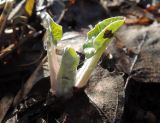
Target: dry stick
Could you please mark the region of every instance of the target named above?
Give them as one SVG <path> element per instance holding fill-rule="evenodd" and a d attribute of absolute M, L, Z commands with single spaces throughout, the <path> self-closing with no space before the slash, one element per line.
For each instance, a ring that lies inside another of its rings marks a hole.
<path fill-rule="evenodd" d="M 9 108 L 12 103 L 13 99 L 13 96 L 4 96 L 0 101 L 0 123 L 1 123 L 7 112 Z"/>
<path fill-rule="evenodd" d="M 61 13 L 57 21 L 56 22 L 56 23 L 60 23 L 63 18 L 65 13 L 66 13 L 67 9 L 64 9 Z"/>
<path fill-rule="evenodd" d="M 6 21 L 11 10 L 13 6 L 14 2 L 14 0 L 7 0 L 4 8 L 2 13 L 0 17 L 0 37 L 2 35 L 6 22 Z"/>
<path fill-rule="evenodd" d="M 13 43 L 11 44 L 7 47 L 1 51 L 0 52 L 0 59 L 4 58 L 5 56 L 12 52 L 14 51 L 12 50 L 14 50 L 18 47 L 19 47 L 24 43 L 31 38 L 34 38 L 34 33 L 32 36 L 28 37 L 23 37 L 23 35 L 19 38 L 20 42 L 18 45 L 17 45 Z M 38 33 L 37 36 L 40 34 L 42 33 Z"/>
<path fill-rule="evenodd" d="M 31 76 L 29 78 L 24 85 L 19 91 L 15 97 L 13 102 L 13 106 L 16 106 L 19 102 L 23 100 L 24 98 L 36 83 L 38 81 L 34 81 L 39 77 L 39 74 L 42 68 L 43 64 L 47 61 L 47 57 L 44 57 L 42 61 L 38 66 Z M 39 79 L 41 79 L 40 77 Z"/>
<path fill-rule="evenodd" d="M 125 91 L 128 84 L 128 82 L 130 78 L 131 77 L 128 77 L 125 84 L 123 91 L 123 96 L 122 94 L 123 100 L 122 99 L 123 103 L 121 104 L 119 104 L 119 98 L 117 98 L 117 102 L 116 110 L 115 115 L 116 113 L 114 120 L 118 119 L 117 118 L 117 116 L 118 110 L 119 110 L 121 114 L 120 113 L 121 117 L 124 109 L 124 105 Z M 129 73 L 131 73 L 136 62 L 138 58 L 138 56 L 141 50 L 146 38 L 147 34 L 146 32 L 143 36 L 143 38 L 139 45 L 138 46 L 138 51 L 136 55 L 135 56 L 130 68 Z M 117 94 L 117 97 L 121 96 L 118 94 Z"/>
<path fill-rule="evenodd" d="M 147 31 L 143 36 L 143 38 L 139 45 L 138 46 L 138 51 L 135 57 L 134 58 L 134 59 L 131 65 L 129 73 L 131 73 L 136 62 L 138 58 L 138 54 L 139 55 L 143 45 L 147 36 Z M 124 88 L 126 91 L 127 84 L 128 86 L 128 82 L 131 77 L 128 77 L 125 84 Z"/>
<path fill-rule="evenodd" d="M 14 48 L 15 50 L 15 44 L 10 44 L 7 48 L 3 49 L 0 53 L 0 59 L 4 58 L 4 56 L 5 56 L 13 51 Z"/>
<path fill-rule="evenodd" d="M 7 18 L 9 20 L 11 20 L 16 13 L 21 9 L 23 4 L 24 4 L 25 0 L 21 1 L 20 4 L 19 4 L 11 11 L 10 11 L 12 8 L 14 2 L 13 1 L 15 0 L 7 0 L 6 4 L 5 5 L 4 9 L 0 17 L 0 38 L 2 34 L 4 29 Z M 0 59 L 4 58 L 4 57 L 10 53 L 15 49 L 17 48 L 17 45 L 13 44 L 10 44 L 10 45 L 1 51 L 0 52 Z M 20 44 L 21 45 L 24 41 Z"/>
<path fill-rule="evenodd" d="M 113 120 L 113 122 L 115 122 L 120 119 L 123 113 L 124 109 L 124 94 L 125 96 L 123 86 L 123 82 L 119 81 L 121 82 L 120 85 L 118 81 L 116 84 L 116 88 L 120 87 L 122 87 L 117 90 L 121 89 L 120 90 L 120 93 L 118 90 L 117 95 L 117 103 L 115 111 L 115 116 Z M 124 74 L 123 72 L 122 77 Z"/>
<path fill-rule="evenodd" d="M 17 4 L 15 8 L 13 8 L 13 10 L 9 13 L 8 18 L 8 20 L 10 20 L 14 18 L 15 16 L 15 15 L 19 14 L 17 15 L 21 15 L 23 14 L 20 14 L 24 12 L 23 8 L 23 4 L 24 5 L 26 0 L 22 0 L 18 5 Z"/>
<path fill-rule="evenodd" d="M 119 96 L 120 96 L 118 92 L 117 95 L 118 99 L 117 97 L 117 104 L 115 112 L 116 110 L 115 114 L 115 117 L 113 122 L 117 121 L 115 120 L 120 120 L 118 119 L 117 118 L 118 115 L 122 116 L 123 111 L 124 109 L 124 105 L 125 91 L 128 84 L 128 82 L 130 78 L 131 77 L 128 77 L 125 84 L 123 91 L 123 96 L 122 94 L 123 100 L 120 100 L 124 103 L 120 104 L 119 101 Z M 138 51 L 136 55 L 135 56 L 130 68 L 129 73 L 131 73 L 136 62 L 138 58 L 138 56 L 141 50 L 146 38 L 147 34 L 145 33 L 143 36 L 143 38 L 139 45 L 138 46 Z M 116 38 L 119 40 L 117 37 Z M 118 85 L 117 86 L 118 88 Z M 118 114 L 119 113 L 121 114 Z"/>
<path fill-rule="evenodd" d="M 20 89 L 20 90 L 15 97 L 13 102 L 13 106 L 17 105 L 21 100 L 22 102 L 22 98 L 23 100 L 24 98 L 29 92 L 32 88 L 36 82 L 35 79 L 36 81 L 38 74 L 39 76 L 39 72 L 42 68 L 42 65 L 46 62 L 47 58 L 46 56 L 38 66 L 36 69 L 26 82 L 23 88 Z M 67 11 L 65 10 L 66 11 L 62 11 L 62 12 L 59 19 L 58 20 L 60 24 L 60 20 L 61 21 L 63 17 L 65 12 Z"/>

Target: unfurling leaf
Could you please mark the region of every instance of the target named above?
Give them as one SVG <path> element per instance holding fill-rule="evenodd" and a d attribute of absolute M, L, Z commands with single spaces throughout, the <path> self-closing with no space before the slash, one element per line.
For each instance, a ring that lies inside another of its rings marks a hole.
<path fill-rule="evenodd" d="M 54 93 L 56 91 L 57 85 L 57 80 L 58 72 L 60 67 L 58 59 L 56 53 L 56 46 L 57 42 L 61 40 L 62 34 L 62 27 L 54 22 L 50 15 L 47 13 L 43 14 L 45 15 L 43 21 L 43 26 L 46 28 L 46 32 L 44 38 L 45 41 L 44 42 L 45 47 L 47 51 L 48 60 L 50 73 L 51 85 L 51 91 Z"/>
<path fill-rule="evenodd" d="M 59 25 L 53 21 L 50 22 L 50 23 L 52 34 L 54 38 L 54 43 L 57 44 L 57 42 L 61 40 L 62 36 L 62 32 L 63 34 L 62 30 L 62 26 Z"/>
<path fill-rule="evenodd" d="M 73 87 L 75 83 L 75 79 L 77 71 L 77 67 L 79 63 L 79 57 L 76 52 L 73 48 L 67 47 L 64 52 L 61 63 L 59 73 L 58 72 L 57 85 L 56 94 L 59 96 L 66 94 L 68 94 L 68 97 L 70 92 L 71 94 L 72 87 Z"/>
<path fill-rule="evenodd" d="M 48 36 L 46 37 L 51 38 L 50 41 L 52 41 L 52 42 L 55 46 L 58 42 L 59 41 L 61 40 L 63 32 L 62 28 L 63 27 L 58 24 L 54 22 L 54 21 L 48 13 L 45 13 L 44 27 L 46 27 L 46 29 L 47 33 L 50 33 L 46 35 Z"/>
<path fill-rule="evenodd" d="M 101 56 L 105 50 L 107 46 L 111 41 L 111 39 L 113 35 L 124 23 L 124 18 L 122 17 L 114 17 L 105 20 L 99 23 L 90 31 L 89 31 L 87 36 L 88 36 L 87 42 L 83 45 L 83 47 L 85 55 L 87 58 L 85 62 L 78 72 L 76 76 L 76 82 L 75 87 L 76 87 L 80 88 L 85 86 L 87 83 L 92 72 L 95 68 Z"/>
<path fill-rule="evenodd" d="M 85 44 L 83 46 L 84 52 L 87 58 L 88 56 L 88 58 L 94 55 L 97 51 L 99 49 L 103 46 L 102 45 L 110 43 L 110 39 L 111 39 L 115 31 L 117 31 L 121 26 L 122 25 L 124 24 L 124 17 L 111 17 L 113 18 L 106 19 L 101 22 L 100 22 L 96 25 L 95 26 L 92 30 L 88 32 L 87 36 L 87 40 Z"/>

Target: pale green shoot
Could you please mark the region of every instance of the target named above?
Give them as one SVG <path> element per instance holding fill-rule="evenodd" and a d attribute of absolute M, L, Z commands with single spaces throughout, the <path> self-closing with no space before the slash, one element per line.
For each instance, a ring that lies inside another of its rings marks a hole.
<path fill-rule="evenodd" d="M 46 31 L 44 39 L 45 40 L 44 44 L 47 50 L 48 61 L 50 73 L 51 85 L 51 90 L 54 94 L 55 93 L 57 92 L 55 91 L 57 87 L 57 80 L 58 72 L 60 67 L 56 53 L 56 48 L 57 42 L 61 40 L 62 36 L 62 27 L 54 22 L 53 20 L 48 13 L 45 13 L 45 16 L 43 20 L 43 25 L 46 29 Z"/>
<path fill-rule="evenodd" d="M 79 57 L 74 49 L 69 47 L 65 48 L 64 53 L 62 57 L 61 65 L 59 65 L 56 54 L 55 49 L 55 47 L 59 40 L 61 39 L 62 35 L 62 27 L 54 22 L 52 18 L 47 14 L 46 15 L 44 25 L 44 27 L 48 27 L 46 28 L 46 32 L 45 39 L 47 39 L 47 51 L 50 69 L 51 85 L 52 92 L 53 92 L 58 96 L 64 96 L 70 95 L 72 91 L 72 87 L 74 86 L 78 88 L 84 87 L 87 83 L 92 72 L 95 68 L 99 60 L 106 48 L 109 43 L 110 43 L 114 33 L 124 24 L 124 18 L 122 17 L 115 17 L 107 19 L 97 24 L 92 30 L 88 32 L 88 37 L 86 42 L 83 46 L 84 51 L 86 58 L 85 62 L 78 72 L 77 74 L 77 67 L 79 63 Z"/>
<path fill-rule="evenodd" d="M 80 87 L 84 87 L 89 79 L 92 72 L 95 68 L 101 56 L 105 50 L 107 46 L 111 41 L 111 39 L 113 35 L 124 23 L 124 18 L 122 17 L 114 17 L 105 20 L 99 23 L 90 31 L 89 31 L 87 36 L 88 36 L 86 43 L 83 45 L 84 51 L 85 54 L 87 58 L 84 64 L 80 69 L 77 74 L 76 77 L 76 82 L 75 87 L 82 88 Z"/>
<path fill-rule="evenodd" d="M 54 22 L 52 18 L 46 13 L 45 21 L 44 23 L 44 27 L 48 27 L 46 28 L 46 32 L 45 39 L 47 39 L 46 43 L 48 59 L 50 71 L 51 85 L 51 92 L 55 94 L 57 95 L 55 96 L 63 96 L 65 95 L 67 97 L 71 96 L 73 86 L 75 85 L 75 79 L 77 71 L 77 67 L 79 63 L 79 57 L 76 52 L 73 48 L 67 47 L 65 48 L 64 53 L 62 57 L 61 64 L 59 65 L 55 49 L 57 44 L 60 39 L 61 41 L 62 33 L 62 27 Z"/>
<path fill-rule="evenodd" d="M 56 94 L 59 96 L 61 96 L 65 94 L 69 96 L 71 95 L 72 91 L 72 89 L 75 83 L 75 79 L 77 71 L 77 67 L 79 64 L 79 57 L 74 49 L 69 47 L 66 47 L 64 53 L 62 57 L 62 59 L 59 72 L 58 74 L 57 85 Z"/>

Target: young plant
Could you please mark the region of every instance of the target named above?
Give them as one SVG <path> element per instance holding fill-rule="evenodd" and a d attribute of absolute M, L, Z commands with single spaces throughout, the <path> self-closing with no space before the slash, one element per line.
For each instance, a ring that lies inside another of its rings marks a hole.
<path fill-rule="evenodd" d="M 46 32 L 44 36 L 44 46 L 47 51 L 48 60 L 48 64 L 50 73 L 51 89 L 51 92 L 54 93 L 56 92 L 57 80 L 58 72 L 60 67 L 56 53 L 56 48 L 57 42 L 61 40 L 62 36 L 62 27 L 54 22 L 53 20 L 48 13 L 45 13 L 44 16 L 43 23 L 42 23 L 45 28 L 46 28 Z"/>
<path fill-rule="evenodd" d="M 57 88 L 56 90 L 58 95 L 61 95 L 66 94 L 67 98 L 68 97 L 72 95 L 72 89 L 75 83 L 76 76 L 77 70 L 77 68 L 79 64 L 79 57 L 74 49 L 69 47 L 66 47 L 64 51 L 64 55 L 63 53 L 60 69 L 58 74 L 57 83 Z"/>
<path fill-rule="evenodd" d="M 47 14 L 46 14 L 45 18 L 44 27 L 48 27 L 46 29 L 46 33 L 45 37 L 47 46 L 47 51 L 50 70 L 51 86 L 52 92 L 53 92 L 58 96 L 66 96 L 70 95 L 71 92 L 72 94 L 72 87 L 74 86 L 78 88 L 81 88 L 85 86 L 92 72 L 96 66 L 101 56 L 105 50 L 107 46 L 111 41 L 111 39 L 116 31 L 124 24 L 124 18 L 122 17 L 115 17 L 107 19 L 104 20 L 96 25 L 92 30 L 88 32 L 87 36 L 87 40 L 83 47 L 86 58 L 85 62 L 78 72 L 77 71 L 77 67 L 79 63 L 79 57 L 74 49 L 69 47 L 66 47 L 63 54 L 61 63 L 59 66 L 55 50 L 57 42 L 61 39 L 62 35 L 62 27 L 54 22 L 51 17 Z"/>
<path fill-rule="evenodd" d="M 92 30 L 88 32 L 87 36 L 87 40 L 85 44 L 83 46 L 84 51 L 86 58 L 86 60 L 84 64 L 80 69 L 76 76 L 76 80 L 75 87 L 81 88 L 82 87 L 86 85 L 92 72 L 96 66 L 101 56 L 105 50 L 107 46 L 111 41 L 111 39 L 116 31 L 124 24 L 124 17 L 111 17 L 113 18 L 106 19 L 101 22 L 98 23 Z"/>
<path fill-rule="evenodd" d="M 60 66 L 59 64 L 56 53 L 56 46 L 59 40 L 61 39 L 62 35 L 62 27 L 54 22 L 52 18 L 50 17 L 48 13 L 45 13 L 45 18 L 43 24 L 46 29 L 45 40 L 48 58 L 49 67 L 50 71 L 51 88 L 51 92 L 55 94 L 57 96 L 64 96 L 68 97 L 71 95 L 72 89 L 75 83 L 75 79 L 77 71 L 77 67 L 79 64 L 79 57 L 76 52 L 73 48 L 67 47 L 64 49 L 64 53 L 62 57 L 62 60 Z"/>

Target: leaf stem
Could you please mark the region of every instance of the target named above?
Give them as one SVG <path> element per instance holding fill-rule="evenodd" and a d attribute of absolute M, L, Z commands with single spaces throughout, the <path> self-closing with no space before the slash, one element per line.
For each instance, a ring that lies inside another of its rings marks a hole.
<path fill-rule="evenodd" d="M 59 66 L 58 60 L 55 49 L 55 46 L 53 46 L 52 42 L 48 42 L 46 43 L 50 43 L 50 47 L 48 44 L 47 49 L 47 53 L 49 65 L 50 74 L 51 84 L 51 88 L 52 90 L 50 91 L 55 92 L 56 91 L 57 81 L 57 77 L 60 65 Z"/>
<path fill-rule="evenodd" d="M 84 87 L 87 83 L 90 77 L 92 72 L 95 68 L 96 67 L 99 60 L 105 50 L 107 46 L 107 43 L 106 43 L 102 46 L 103 47 L 99 49 L 96 53 L 96 54 L 91 57 L 92 58 L 87 59 L 82 67 L 78 72 L 76 76 L 76 82 L 75 87 L 80 88 Z"/>

